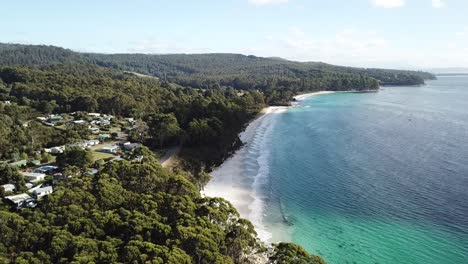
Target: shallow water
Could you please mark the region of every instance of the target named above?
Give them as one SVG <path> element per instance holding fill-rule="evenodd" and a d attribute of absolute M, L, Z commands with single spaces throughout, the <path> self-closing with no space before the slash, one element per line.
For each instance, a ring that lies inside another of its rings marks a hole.
<path fill-rule="evenodd" d="M 298 107 L 276 116 L 269 129 L 259 134 L 252 144 L 257 148 L 245 157 L 253 162 L 244 163 L 244 172 L 251 175 L 254 191 L 263 204 L 262 223 L 273 236 L 272 241 L 290 240 L 300 244 L 313 253 L 321 255 L 329 263 L 412 263 L 416 264 L 449 263 L 468 263 L 468 77 L 442 77 L 421 87 L 389 87 L 378 93 L 338 93 L 311 97 L 300 103 Z"/>

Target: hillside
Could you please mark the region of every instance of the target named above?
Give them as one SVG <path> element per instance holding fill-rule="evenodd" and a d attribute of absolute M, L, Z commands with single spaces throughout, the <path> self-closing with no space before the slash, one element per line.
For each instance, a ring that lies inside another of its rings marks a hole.
<path fill-rule="evenodd" d="M 291 96 L 300 92 L 326 90 L 373 90 L 378 89 L 379 85 L 417 85 L 424 84 L 424 80 L 436 78 L 433 74 L 426 72 L 359 68 L 337 66 L 319 62 L 298 62 L 277 58 L 266 58 L 236 54 L 179 54 L 159 55 L 137 54 L 112 54 L 80 53 L 58 47 L 11 44 L 0 44 L 0 65 L 25 65 L 36 66 L 66 63 L 90 63 L 103 67 L 149 75 L 184 86 L 206 89 L 217 89 L 221 87 L 229 87 L 245 90 L 259 90 L 265 93 L 267 104 L 287 103 Z"/>
<path fill-rule="evenodd" d="M 246 79 L 244 84 L 231 80 L 230 84 L 239 89 L 263 88 L 262 81 L 266 78 L 276 78 L 293 83 L 297 79 L 303 81 L 296 84 L 304 88 L 309 85 L 313 88 L 319 84 L 309 83 L 310 79 L 346 79 L 353 80 L 358 77 L 373 78 L 379 80 L 381 85 L 412 85 L 423 84 L 425 79 L 434 79 L 433 75 L 425 72 L 394 70 L 357 68 L 337 66 L 318 62 L 308 62 L 304 63 L 275 58 L 266 58 L 233 54 L 183 54 L 161 55 L 129 54 L 115 54 L 111 55 L 95 54 L 85 54 L 86 57 L 101 66 L 141 72 L 162 78 L 167 78 L 176 82 L 181 82 L 198 87 L 220 84 L 228 84 L 231 78 Z M 345 89 L 344 85 L 351 85 L 346 82 L 342 84 L 338 82 L 327 89 Z M 370 89 L 373 84 L 369 79 L 369 83 L 360 83 Z M 252 79 L 258 82 L 251 83 Z"/>

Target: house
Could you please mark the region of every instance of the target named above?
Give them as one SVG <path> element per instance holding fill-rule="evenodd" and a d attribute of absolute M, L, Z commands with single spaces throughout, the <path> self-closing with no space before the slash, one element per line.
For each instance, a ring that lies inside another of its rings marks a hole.
<path fill-rule="evenodd" d="M 53 188 L 52 186 L 49 186 L 45 187 L 39 188 L 33 191 L 33 194 L 39 199 L 49 194 L 53 193 Z"/>
<path fill-rule="evenodd" d="M 56 146 L 58 147 L 47 148 L 43 150 L 47 153 L 58 154 L 65 152 L 64 151 L 64 146 Z"/>
<path fill-rule="evenodd" d="M 101 116 L 101 114 L 99 113 L 88 113 L 88 116 L 95 117 L 96 118 Z"/>
<path fill-rule="evenodd" d="M 15 205 L 17 207 L 15 208 L 28 207 L 34 207 L 37 205 L 36 201 L 32 197 L 25 193 L 21 194 L 15 195 L 5 197 L 5 199 L 9 201 Z"/>
<path fill-rule="evenodd" d="M 132 143 L 128 142 L 123 144 L 122 148 L 127 151 L 133 151 L 134 149 L 142 146 L 142 144 L 138 143 Z"/>
<path fill-rule="evenodd" d="M 55 124 L 48 122 L 44 122 L 43 124 L 50 127 L 54 127 L 55 125 Z"/>
<path fill-rule="evenodd" d="M 22 166 L 26 166 L 27 164 L 27 160 L 20 160 L 18 161 L 17 161 L 10 163 L 11 166 L 22 167 Z"/>
<path fill-rule="evenodd" d="M 90 140 L 86 142 L 88 146 L 94 146 L 99 144 L 101 142 L 98 140 Z"/>
<path fill-rule="evenodd" d="M 41 121 L 45 121 L 48 119 L 45 117 L 36 117 L 37 120 Z"/>
<path fill-rule="evenodd" d="M 28 190 L 32 188 L 33 188 L 34 185 L 31 183 L 26 183 L 25 185 Z"/>
<path fill-rule="evenodd" d="M 31 182 L 34 183 L 44 180 L 46 176 L 46 174 L 42 173 L 38 173 L 32 172 L 34 173 L 25 173 L 24 175 L 25 179 L 26 179 Z"/>
<path fill-rule="evenodd" d="M 11 101 L 2 101 L 1 103 L 3 104 L 10 105 L 11 105 Z"/>
<path fill-rule="evenodd" d="M 83 124 L 86 122 L 83 120 L 74 120 L 73 123 L 76 124 Z"/>
<path fill-rule="evenodd" d="M 96 169 L 92 169 L 87 171 L 86 170 L 85 175 L 89 176 L 93 176 L 97 174 L 98 172 L 98 170 Z"/>
<path fill-rule="evenodd" d="M 105 147 L 101 148 L 101 152 L 107 153 L 111 153 L 114 154 L 118 152 L 119 147 L 117 146 L 112 146 L 108 147 Z"/>
<path fill-rule="evenodd" d="M 51 122 L 59 121 L 63 120 L 63 117 L 59 115 L 49 115 L 48 119 L 50 123 Z"/>
<path fill-rule="evenodd" d="M 34 172 L 34 173 L 51 174 L 55 172 L 58 168 L 57 166 L 42 166 L 40 167 L 35 169 Z"/>
<path fill-rule="evenodd" d="M 110 139 L 111 139 L 111 135 L 109 134 L 100 134 L 99 133 L 98 138 L 100 141 L 104 141 Z"/>
<path fill-rule="evenodd" d="M 98 127 L 90 127 L 92 126 L 88 127 L 88 130 L 93 134 L 98 134 L 100 130 Z"/>
<path fill-rule="evenodd" d="M 3 187 L 5 193 L 9 192 L 13 192 L 17 189 L 16 188 L 14 184 L 5 184 L 0 186 Z"/>

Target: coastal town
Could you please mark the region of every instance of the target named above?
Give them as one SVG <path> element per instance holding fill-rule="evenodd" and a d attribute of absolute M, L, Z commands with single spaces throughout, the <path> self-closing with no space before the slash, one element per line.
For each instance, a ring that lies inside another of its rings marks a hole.
<path fill-rule="evenodd" d="M 23 124 L 23 126 L 27 126 L 31 122 L 38 122 L 45 126 L 52 127 L 56 129 L 64 129 L 68 126 L 79 126 L 89 130 L 89 139 L 69 143 L 64 145 L 52 146 L 36 150 L 35 155 L 31 156 L 23 155 L 15 160 L 2 160 L 0 162 L 17 169 L 24 178 L 26 190 L 10 182 L 0 185 L 0 196 L 15 209 L 19 210 L 23 208 L 34 208 L 42 198 L 54 192 L 54 185 L 63 180 L 73 176 L 57 164 L 56 159 L 68 149 L 77 148 L 89 151 L 95 164 L 104 164 L 108 162 L 132 159 L 131 153 L 137 148 L 142 147 L 141 143 L 132 142 L 128 141 L 128 135 L 126 131 L 129 131 L 136 128 L 136 122 L 134 118 L 126 118 L 97 113 L 78 113 L 74 112 L 69 114 L 52 114 L 45 116 L 40 116 Z M 91 167 L 84 171 L 74 172 L 75 173 L 91 176 L 99 171 L 95 168 Z M 164 156 L 160 162 L 164 164 L 170 157 Z M 171 148 L 167 154 L 176 155 Z M 8 101 L 1 104 L 12 104 Z"/>

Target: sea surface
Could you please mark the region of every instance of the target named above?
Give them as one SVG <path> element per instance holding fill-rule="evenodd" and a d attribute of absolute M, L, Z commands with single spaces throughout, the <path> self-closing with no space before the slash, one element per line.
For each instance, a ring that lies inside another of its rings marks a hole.
<path fill-rule="evenodd" d="M 245 164 L 245 171 L 252 173 L 254 193 L 262 200 L 262 227 L 271 234 L 270 241 L 288 240 L 299 244 L 312 253 L 320 255 L 329 263 L 461 264 L 468 263 L 468 76 L 460 77 L 443 77 L 419 87 L 386 87 L 378 93 L 337 93 L 310 97 L 299 103 L 294 108 L 269 118 L 270 128 L 259 131 L 252 144 L 258 151 L 250 151 Z"/>

